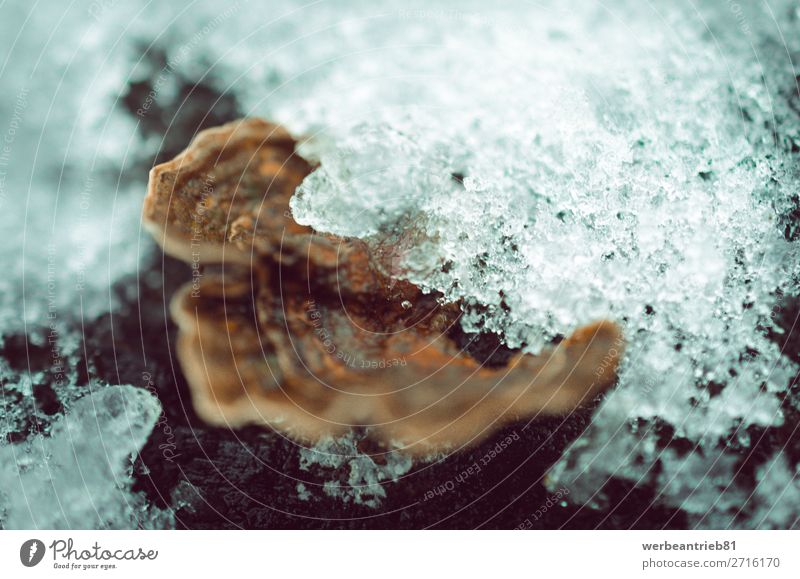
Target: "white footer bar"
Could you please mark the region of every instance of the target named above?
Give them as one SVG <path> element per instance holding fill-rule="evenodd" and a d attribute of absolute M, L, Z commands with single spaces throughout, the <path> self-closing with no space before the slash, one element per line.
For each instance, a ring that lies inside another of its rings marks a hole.
<path fill-rule="evenodd" d="M 608 531 L 498 532 L 438 531 L 63 531 L 0 531 L 0 577 L 67 577 L 100 576 L 112 578 L 143 577 L 181 577 L 247 576 L 347 578 L 369 576 L 382 578 L 426 578 L 438 573 L 460 578 L 496 576 L 536 577 L 567 573 L 601 574 L 617 577 L 661 577 L 684 576 L 707 577 L 800 577 L 800 533 L 791 531 Z"/>

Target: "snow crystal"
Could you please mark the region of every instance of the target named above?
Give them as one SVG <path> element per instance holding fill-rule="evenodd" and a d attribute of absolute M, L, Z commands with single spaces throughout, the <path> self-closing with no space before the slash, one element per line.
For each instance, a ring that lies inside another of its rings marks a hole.
<path fill-rule="evenodd" d="M 750 517 L 752 522 L 749 526 L 756 528 L 792 529 L 800 529 L 800 517 L 797 512 L 796 506 L 800 500 L 800 473 L 790 468 L 783 453 L 778 453 L 760 468 L 757 476 L 758 483 L 754 493 L 756 505 Z"/>
<path fill-rule="evenodd" d="M 386 240 L 407 240 L 391 273 L 464 303 L 464 330 L 498 332 L 508 345 L 532 352 L 592 319 L 609 318 L 623 322 L 629 343 L 617 390 L 609 395 L 590 428 L 550 475 L 551 484 L 575 487 L 577 498 L 590 502 L 610 476 L 653 482 L 664 502 L 698 515 L 697 525 L 734 524 L 721 514 L 748 494 L 734 484 L 720 496 L 734 477 L 735 457 L 711 452 L 732 430 L 782 425 L 781 393 L 785 393 L 799 368 L 768 337 L 778 296 L 798 294 L 800 253 L 784 222 L 800 186 L 797 92 L 793 63 L 778 51 L 778 33 L 764 7 L 747 9 L 748 35 L 737 34 L 726 5 L 704 9 L 703 19 L 681 7 L 657 6 L 665 22 L 676 26 L 657 26 L 645 11 L 622 1 L 624 23 L 586 9 L 537 21 L 514 15 L 525 32 L 510 30 L 500 43 L 489 31 L 498 21 L 483 22 L 484 33 L 464 41 L 448 26 L 438 29 L 442 48 L 414 61 L 413 50 L 382 68 L 385 79 L 423 77 L 418 89 L 378 103 L 379 114 L 349 116 L 350 96 L 340 96 L 336 104 L 347 112 L 326 117 L 332 141 L 316 145 L 321 165 L 300 187 L 291 203 L 296 220 L 326 232 L 362 237 L 378 246 Z M 634 434 L 629 425 L 635 419 L 665 421 L 697 449 L 684 458 L 662 451 L 650 432 Z M 800 23 L 787 4 L 775 8 L 789 51 L 800 51 Z M 660 461 L 662 477 L 654 480 L 648 473 Z"/>
<path fill-rule="evenodd" d="M 49 436 L 38 435 L 23 443 L 0 447 L 0 525 L 10 529 L 127 528 L 153 524 L 156 519 L 141 496 L 130 492 L 132 481 L 132 459 L 144 445 L 162 410 L 156 398 L 145 390 L 129 386 L 110 386 L 101 388 L 79 400 L 64 417 L 57 422 Z M 162 525 L 169 525 L 169 518 L 164 513 Z"/>
<path fill-rule="evenodd" d="M 373 508 L 377 508 L 386 497 L 386 485 L 396 481 L 412 469 L 412 457 L 399 452 L 385 452 L 377 459 L 359 450 L 358 443 L 363 437 L 352 432 L 337 438 L 327 437 L 312 447 L 300 448 L 300 469 L 306 471 L 315 472 L 325 479 L 321 486 L 325 495 L 339 499 L 346 503 L 351 502 Z M 314 494 L 308 483 L 298 483 L 297 488 L 298 497 L 302 500 L 309 500 Z"/>

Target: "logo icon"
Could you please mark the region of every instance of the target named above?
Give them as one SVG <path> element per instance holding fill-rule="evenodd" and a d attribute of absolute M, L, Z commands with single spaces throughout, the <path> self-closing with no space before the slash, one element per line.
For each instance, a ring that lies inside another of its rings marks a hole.
<path fill-rule="evenodd" d="M 23 565 L 27 567 L 33 567 L 40 563 L 45 554 L 45 545 L 41 540 L 35 539 L 30 539 L 23 543 L 20 549 L 20 559 Z"/>

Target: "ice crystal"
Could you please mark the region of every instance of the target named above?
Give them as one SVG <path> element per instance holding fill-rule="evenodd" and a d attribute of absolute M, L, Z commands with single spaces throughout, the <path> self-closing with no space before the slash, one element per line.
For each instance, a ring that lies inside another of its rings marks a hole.
<path fill-rule="evenodd" d="M 707 21 L 678 7 L 655 7 L 672 27 L 662 26 L 625 2 L 624 25 L 589 9 L 570 13 L 569 19 L 532 22 L 517 14 L 524 37 L 513 26 L 502 40 L 489 33 L 466 42 L 445 25 L 443 47 L 424 59 L 402 61 L 405 83 L 415 73 L 427 79 L 402 107 L 389 96 L 373 119 L 345 123 L 329 118 L 335 143 L 320 145 L 320 168 L 305 180 L 292 202 L 295 218 L 320 230 L 365 238 L 378 245 L 387 239 L 407 239 L 393 273 L 464 303 L 464 330 L 498 332 L 508 345 L 534 351 L 591 318 L 624 320 L 629 344 L 617 390 L 607 398 L 591 426 L 552 473 L 552 484 L 574 486 L 577 498 L 591 502 L 611 476 L 654 484 L 664 502 L 686 510 L 699 525 L 735 524 L 725 513 L 749 494 L 734 483 L 735 455 L 712 452 L 730 433 L 783 424 L 781 400 L 799 369 L 767 335 L 775 327 L 777 297 L 797 293 L 800 256 L 789 215 L 799 186 L 797 86 L 791 60 L 777 51 L 800 51 L 798 19 L 786 5 L 776 8 L 788 47 L 784 47 L 765 7 L 735 13 L 725 6 L 704 9 Z M 680 457 L 656 444 L 652 428 L 634 434 L 630 423 L 664 421 L 696 450 Z M 654 479 L 650 471 L 660 462 L 663 473 Z M 798 511 L 784 502 L 781 516 Z M 481 22 L 490 30 L 500 21 Z M 536 49 L 520 50 L 523 41 Z"/>
<path fill-rule="evenodd" d="M 300 449 L 300 467 L 302 471 L 315 472 L 325 479 L 321 486 L 325 495 L 344 501 L 373 508 L 378 507 L 387 495 L 386 488 L 411 470 L 412 460 L 410 456 L 397 452 L 382 453 L 377 457 L 366 454 L 357 447 L 361 437 L 354 432 L 344 436 L 336 438 L 328 437 L 314 446 Z M 297 488 L 298 497 L 302 500 L 308 500 L 315 494 L 308 484 L 298 483 Z"/>
<path fill-rule="evenodd" d="M 144 444 L 153 428 L 161 410 L 158 400 L 145 390 L 129 386 L 111 386 L 101 388 L 79 400 L 64 417 L 57 422 L 49 435 L 37 435 L 22 444 L 0 446 L 0 523 L 7 529 L 69 528 L 127 528 L 154 524 L 156 518 L 140 495 L 130 493 L 132 460 Z M 169 517 L 164 513 L 161 525 L 169 524 Z"/>

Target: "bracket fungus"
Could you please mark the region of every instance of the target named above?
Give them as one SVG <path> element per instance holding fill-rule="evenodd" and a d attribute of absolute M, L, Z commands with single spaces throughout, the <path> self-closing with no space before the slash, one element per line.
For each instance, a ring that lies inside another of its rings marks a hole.
<path fill-rule="evenodd" d="M 508 422 L 545 414 L 564 414 L 588 402 L 614 382 L 623 339 L 619 327 L 610 321 L 593 322 L 538 356 L 508 351 L 497 341 L 484 353 L 460 330 L 460 304 L 445 303 L 408 282 L 387 277 L 375 253 L 365 241 L 326 235 L 295 222 L 289 209 L 289 198 L 314 167 L 295 152 L 295 141 L 283 128 L 259 119 L 246 119 L 201 132 L 181 155 L 152 169 L 144 209 L 145 224 L 166 252 L 192 264 L 194 277 L 172 298 L 171 314 L 178 327 L 177 355 L 190 387 L 196 412 L 209 423 L 231 427 L 258 424 L 278 430 L 295 439 L 310 442 L 360 426 L 381 448 L 401 448 L 416 455 L 472 444 Z"/>

